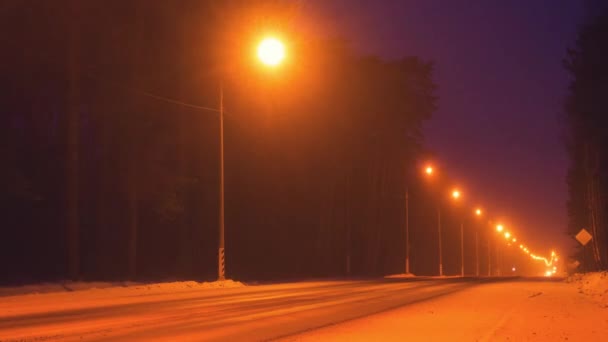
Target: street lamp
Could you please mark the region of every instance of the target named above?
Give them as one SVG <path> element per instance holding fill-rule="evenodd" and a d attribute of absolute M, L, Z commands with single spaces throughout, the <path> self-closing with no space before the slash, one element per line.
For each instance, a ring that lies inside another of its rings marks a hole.
<path fill-rule="evenodd" d="M 488 231 L 486 235 L 487 237 L 487 255 L 488 259 L 487 264 L 487 268 L 488 276 L 491 277 L 492 275 L 492 245 L 491 247 L 492 241 L 492 235 Z M 488 221 L 489 228 L 490 227 L 492 226 L 492 221 Z"/>
<path fill-rule="evenodd" d="M 441 220 L 441 211 L 440 204 L 438 204 L 437 207 L 437 219 L 438 239 L 438 243 L 439 265 L 439 276 L 443 276 L 442 250 L 442 243 Z M 434 172 L 435 172 L 433 166 L 429 165 L 428 164 L 424 171 L 426 176 L 429 177 L 433 176 Z"/>
<path fill-rule="evenodd" d="M 507 232 L 504 232 L 504 238 L 505 238 L 507 242 L 507 246 L 511 246 L 511 242 L 513 238 L 511 233 L 509 231 L 505 231 Z M 504 267 L 504 263 L 506 259 L 507 261 L 508 255 L 504 246 L 503 249 L 505 252 L 503 255 L 503 265 Z"/>
<path fill-rule="evenodd" d="M 479 255 L 479 229 L 478 224 L 475 230 L 475 248 L 476 268 L 476 275 L 478 278 L 480 274 Z M 481 217 L 483 212 L 482 209 L 478 208 L 475 211 L 475 215 L 479 218 Z"/>
<path fill-rule="evenodd" d="M 409 231 L 409 187 L 406 183 L 405 192 L 405 274 L 410 274 L 410 254 Z M 432 176 L 434 172 L 434 168 L 428 164 L 424 169 L 424 174 L 428 177 Z M 440 263 L 440 275 L 442 275 L 442 271 L 441 260 Z M 440 242 L 440 251 L 441 249 L 441 240 Z M 440 260 L 441 258 L 441 250 L 440 252 Z"/>
<path fill-rule="evenodd" d="M 496 243 L 496 270 L 497 275 L 501 275 L 501 271 L 502 267 L 501 262 L 504 259 L 501 259 L 500 254 L 501 248 L 498 241 Z M 496 229 L 497 233 L 502 233 L 504 230 L 504 226 L 501 224 L 497 224 Z M 509 235 L 510 237 L 510 232 Z"/>
<path fill-rule="evenodd" d="M 460 240 L 461 258 L 461 276 L 464 277 L 464 220 L 465 219 L 461 220 L 460 230 L 461 236 Z M 460 190 L 456 189 L 452 191 L 452 196 L 454 200 L 458 200 L 461 198 L 461 194 Z"/>
<path fill-rule="evenodd" d="M 405 255 L 405 273 L 406 275 L 410 274 L 410 254 L 409 231 L 409 186 L 410 185 L 406 184 L 405 195 Z M 408 182 L 408 180 L 405 181 Z"/>
<path fill-rule="evenodd" d="M 258 46 L 257 53 L 260 61 L 267 66 L 271 67 L 275 67 L 279 65 L 283 61 L 286 56 L 286 50 L 284 44 L 278 39 L 273 37 L 269 37 L 262 40 Z"/>
<path fill-rule="evenodd" d="M 224 190 L 225 186 L 224 165 L 224 92 L 223 83 L 220 83 L 219 114 L 219 128 L 220 132 L 219 137 L 220 142 L 219 191 L 219 236 L 218 259 L 218 280 L 225 280 L 225 199 Z M 262 40 L 259 44 L 257 50 L 257 54 L 260 62 L 269 67 L 275 67 L 281 64 L 286 56 L 286 50 L 285 45 L 278 39 L 273 37 L 269 37 Z"/>

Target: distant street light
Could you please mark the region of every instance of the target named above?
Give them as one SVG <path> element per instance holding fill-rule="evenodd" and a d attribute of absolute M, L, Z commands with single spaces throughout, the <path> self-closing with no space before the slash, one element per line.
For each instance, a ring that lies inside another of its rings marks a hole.
<path fill-rule="evenodd" d="M 511 235 L 511 233 L 509 232 L 505 232 L 504 235 L 506 239 L 509 239 Z"/>
<path fill-rule="evenodd" d="M 464 277 L 464 220 L 465 219 L 461 220 L 460 231 L 460 238 L 461 264 L 461 276 Z M 452 191 L 452 196 L 454 200 L 459 200 L 461 196 L 461 194 L 460 190 L 456 189 Z"/>
<path fill-rule="evenodd" d="M 437 221 L 438 239 L 438 243 L 439 265 L 439 276 L 443 276 L 442 250 L 442 243 L 441 220 L 441 208 L 439 203 L 437 206 Z M 428 165 L 425 169 L 424 171 L 427 177 L 431 177 L 434 173 L 434 169 L 433 166 Z"/>
<path fill-rule="evenodd" d="M 501 248 L 499 243 L 497 240 L 496 245 L 496 271 L 497 275 L 501 275 L 502 271 L 502 263 L 504 260 L 504 258 L 501 258 Z M 500 233 L 504 232 L 504 226 L 501 224 L 497 224 L 496 227 L 496 231 Z"/>
<path fill-rule="evenodd" d="M 475 248 L 476 268 L 476 276 L 479 277 L 480 275 L 479 251 L 479 226 L 477 225 L 475 229 Z M 475 214 L 479 219 L 482 215 L 482 210 L 478 207 L 475 211 Z"/>
<path fill-rule="evenodd" d="M 224 163 L 224 90 L 223 83 L 220 82 L 219 110 L 220 132 L 219 136 L 220 142 L 220 154 L 219 205 L 219 237 L 218 260 L 218 280 L 225 280 L 225 199 L 224 190 L 225 186 Z M 270 37 L 262 40 L 258 46 L 257 52 L 259 60 L 265 65 L 269 67 L 276 67 L 283 61 L 286 55 L 285 45 L 279 40 L 275 38 Z"/>
<path fill-rule="evenodd" d="M 492 276 L 492 250 L 491 246 L 492 240 L 492 235 L 489 233 L 487 233 L 487 252 L 488 260 L 487 264 L 488 276 Z M 490 221 L 488 222 L 489 226 L 492 226 L 492 222 Z"/>

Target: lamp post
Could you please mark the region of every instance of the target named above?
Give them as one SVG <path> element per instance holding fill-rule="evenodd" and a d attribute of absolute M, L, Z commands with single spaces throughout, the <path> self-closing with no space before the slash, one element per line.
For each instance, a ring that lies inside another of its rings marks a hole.
<path fill-rule="evenodd" d="M 438 241 L 439 263 L 439 275 L 443 277 L 443 260 L 442 245 L 442 241 L 441 210 L 441 204 L 439 203 L 437 208 L 438 236 Z M 432 174 L 433 173 L 433 169 L 431 168 L 427 168 L 427 174 Z M 430 173 L 429 172 L 430 169 Z"/>
<path fill-rule="evenodd" d="M 461 277 L 464 277 L 464 227 L 463 229 L 464 223 L 465 222 L 461 221 L 460 234 L 461 232 L 461 240 L 460 238 L 461 245 L 460 250 L 461 248 Z"/>
<path fill-rule="evenodd" d="M 492 261 L 491 254 L 491 235 L 492 234 L 488 233 L 487 250 L 488 248 L 488 275 L 489 277 L 492 276 L 492 272 L 491 261 Z"/>
<path fill-rule="evenodd" d="M 460 249 L 461 259 L 460 257 L 461 265 L 461 277 L 464 277 L 464 220 L 461 220 L 460 231 Z M 452 191 L 452 198 L 455 200 L 459 200 L 461 196 L 461 192 L 457 189 Z"/>
<path fill-rule="evenodd" d="M 475 232 L 475 251 L 476 273 L 476 277 L 480 277 L 480 272 L 479 251 L 479 225 L 476 225 Z M 479 208 L 475 210 L 475 215 L 479 218 L 483 215 L 483 211 Z"/>
<path fill-rule="evenodd" d="M 219 108 L 219 159 L 219 216 L 219 235 L 218 258 L 218 280 L 222 281 L 226 279 L 225 260 L 225 195 L 224 191 L 225 187 L 224 144 L 224 90 L 223 83 L 220 81 Z M 257 50 L 257 54 L 259 61 L 268 67 L 277 67 L 284 59 L 286 54 L 284 45 L 280 40 L 270 37 L 262 40 L 259 44 Z"/>
<path fill-rule="evenodd" d="M 405 248 L 406 252 L 405 261 L 405 274 L 410 274 L 410 255 L 409 232 L 409 188 L 410 187 L 406 186 L 405 197 Z"/>
<path fill-rule="evenodd" d="M 496 241 L 496 275 L 500 277 L 502 269 L 501 264 L 501 254 L 500 245 L 499 241 Z M 500 235 L 504 231 L 504 227 L 501 223 L 496 226 L 496 230 Z"/>
<path fill-rule="evenodd" d="M 479 235 L 478 228 L 476 228 L 475 231 L 475 248 L 476 268 L 476 277 L 478 277 L 480 276 L 480 272 L 479 253 Z"/>
<path fill-rule="evenodd" d="M 440 204 L 438 204 L 437 209 L 437 223 L 438 237 L 438 241 L 439 271 L 439 276 L 443 276 L 442 249 L 442 242 L 441 219 L 441 209 Z M 429 177 L 433 176 L 435 171 L 433 166 L 429 165 L 425 167 L 424 172 L 427 177 Z"/>
<path fill-rule="evenodd" d="M 442 246 L 441 225 L 441 214 L 440 207 L 439 205 L 437 209 L 438 229 L 438 238 L 439 258 L 439 276 L 443 276 L 442 252 Z"/>
<path fill-rule="evenodd" d="M 220 146 L 219 187 L 220 185 L 219 194 L 219 237 L 218 260 L 218 280 L 221 281 L 225 280 L 225 217 L 224 184 L 224 97 L 223 84 L 220 84 L 220 112 L 219 116 L 220 142 Z"/>

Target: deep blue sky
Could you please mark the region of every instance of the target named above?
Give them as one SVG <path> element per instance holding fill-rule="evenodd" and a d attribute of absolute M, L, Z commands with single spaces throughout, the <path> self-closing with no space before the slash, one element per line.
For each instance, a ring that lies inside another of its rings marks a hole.
<path fill-rule="evenodd" d="M 544 254 L 550 248 L 572 246 L 572 241 L 565 236 L 567 191 L 565 180 L 568 161 L 560 140 L 559 116 L 568 84 L 568 76 L 561 65 L 567 47 L 573 45 L 583 14 L 582 1 L 570 0 L 309 0 L 306 7 L 325 19 L 319 23 L 350 41 L 359 52 L 391 58 L 413 55 L 436 62 L 435 80 L 439 86 L 440 108 L 425 129 L 427 145 L 434 150 L 449 176 L 462 184 L 468 194 L 475 197 L 469 201 L 484 203 L 492 208 L 494 217 L 504 217 L 519 235 Z"/>

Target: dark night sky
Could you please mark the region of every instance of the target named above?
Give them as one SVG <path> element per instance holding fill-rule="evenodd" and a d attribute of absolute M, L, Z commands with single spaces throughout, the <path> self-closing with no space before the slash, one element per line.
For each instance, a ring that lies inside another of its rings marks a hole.
<path fill-rule="evenodd" d="M 583 4 L 575 0 L 367 0 L 310 0 L 307 9 L 324 18 L 319 23 L 350 41 L 359 52 L 392 58 L 413 54 L 436 62 L 436 82 L 439 86 L 440 108 L 425 130 L 428 146 L 435 151 L 440 162 L 450 177 L 458 181 L 474 198 L 469 198 L 470 204 L 484 203 L 491 208 L 493 217 L 503 217 L 519 236 L 528 241 L 532 248 L 543 254 L 554 246 L 563 250 L 573 242 L 565 236 L 567 191 L 565 181 L 568 160 L 560 141 L 560 129 L 558 121 L 568 83 L 568 76 L 562 66 L 566 48 L 573 45 L 577 28 L 583 16 Z"/>

